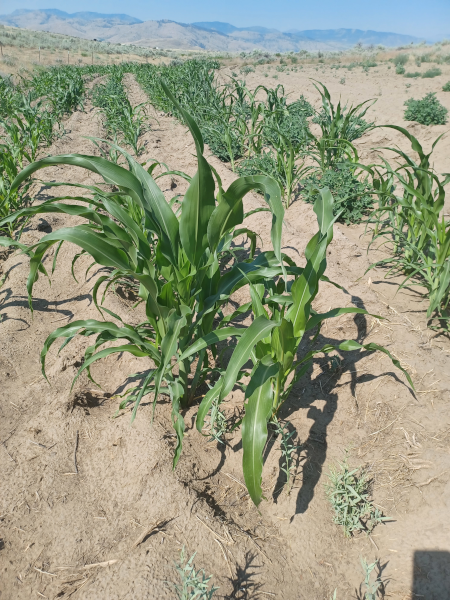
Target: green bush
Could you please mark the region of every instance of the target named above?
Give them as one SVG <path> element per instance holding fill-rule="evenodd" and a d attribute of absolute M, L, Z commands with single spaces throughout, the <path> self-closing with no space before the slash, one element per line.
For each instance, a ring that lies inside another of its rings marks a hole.
<path fill-rule="evenodd" d="M 417 72 L 408 72 L 403 75 L 407 78 L 416 78 L 421 77 L 421 73 L 416 71 Z"/>
<path fill-rule="evenodd" d="M 313 203 L 316 197 L 315 190 L 317 187 L 321 188 L 328 187 L 330 190 L 335 200 L 333 209 L 335 214 L 343 210 L 341 215 L 338 220 L 347 224 L 360 222 L 370 211 L 373 206 L 373 199 L 372 197 L 373 189 L 366 180 L 361 181 L 356 177 L 354 168 L 347 166 L 343 166 L 335 169 L 329 169 L 322 174 L 318 170 L 302 180 L 304 198 L 308 203 Z"/>
<path fill-rule="evenodd" d="M 430 69 L 428 69 L 424 74 L 423 72 L 422 78 L 434 78 L 434 77 L 442 75 L 442 71 L 438 67 L 434 67 Z"/>
<path fill-rule="evenodd" d="M 403 66 L 408 62 L 409 58 L 410 57 L 406 54 L 398 54 L 393 60 L 394 64 L 397 66 Z"/>
<path fill-rule="evenodd" d="M 237 167 L 237 173 L 241 176 L 253 176 L 263 174 L 276 178 L 277 174 L 277 162 L 275 153 L 271 150 L 248 158 L 241 161 Z"/>
<path fill-rule="evenodd" d="M 240 69 L 241 74 L 246 75 L 247 75 L 252 72 L 255 72 L 255 70 L 252 66 L 248 65 L 244 66 Z"/>
<path fill-rule="evenodd" d="M 410 121 L 414 121 L 424 125 L 445 125 L 447 121 L 447 115 L 448 111 L 439 101 L 436 96 L 436 93 L 430 93 L 420 100 L 408 99 L 405 103 L 406 108 L 404 116 L 405 120 Z"/>
<path fill-rule="evenodd" d="M 442 90 L 446 92 L 450 92 L 450 81 L 448 82 L 443 86 Z"/>
<path fill-rule="evenodd" d="M 405 67 L 403 65 L 399 64 L 396 67 L 396 74 L 403 75 L 405 74 Z"/>

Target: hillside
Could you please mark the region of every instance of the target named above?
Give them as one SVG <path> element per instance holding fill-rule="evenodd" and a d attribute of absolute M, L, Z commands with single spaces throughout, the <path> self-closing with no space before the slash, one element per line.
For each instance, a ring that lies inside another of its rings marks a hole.
<path fill-rule="evenodd" d="M 91 12 L 79 12 L 71 14 L 57 9 L 43 9 L 41 10 L 17 10 L 8 15 L 0 15 L 0 23 L 8 26 L 68 35 L 88 39 L 97 39 L 119 44 L 134 44 L 139 46 L 193 50 L 205 50 L 229 52 L 251 51 L 256 48 L 272 52 L 322 51 L 345 50 L 359 43 L 366 45 L 382 45 L 391 47 L 421 41 L 417 38 L 400 34 L 346 29 L 328 30 L 292 30 L 285 32 L 258 26 L 239 28 L 228 23 L 216 22 L 203 22 L 184 24 L 169 20 L 151 20 L 143 22 L 138 19 L 125 14 L 106 14 Z"/>

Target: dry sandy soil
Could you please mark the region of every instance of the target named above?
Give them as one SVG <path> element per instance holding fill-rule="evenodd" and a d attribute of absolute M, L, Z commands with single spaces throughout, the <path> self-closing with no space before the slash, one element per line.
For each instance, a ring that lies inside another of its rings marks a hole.
<path fill-rule="evenodd" d="M 401 372 L 382 354 L 346 354 L 337 373 L 321 358 L 293 391 L 282 415 L 295 428 L 298 451 L 295 481 L 290 495 L 279 489 L 279 441 L 269 444 L 262 481 L 267 499 L 258 510 L 251 504 L 242 482 L 240 436 L 228 434 L 226 446 L 209 442 L 193 428 L 195 408 L 185 416 L 188 430 L 180 463 L 175 471 L 170 468 L 174 439 L 170 422 L 170 408 L 163 398 L 158 404 L 155 422 L 151 425 L 151 406 L 144 405 L 132 427 L 128 410 L 113 420 L 127 376 L 149 367 L 145 362 L 120 356 L 98 363 L 92 371 L 102 390 L 81 377 L 72 393 L 69 388 L 87 343 L 76 339 L 59 354 L 52 350 L 48 355 L 49 386 L 40 375 L 39 354 L 46 336 L 57 327 L 76 319 L 99 318 L 91 297 L 95 273 L 83 278 L 88 259 L 77 264 L 78 284 L 69 273 L 75 247 L 63 246 L 51 287 L 43 277 L 35 286 L 34 316 L 29 312 L 26 296 L 27 258 L 15 253 L 4 258 L 0 265 L 7 278 L 0 292 L 0 380 L 2 384 L 0 435 L 1 502 L 0 599 L 59 598 L 117 600 L 175 598 L 172 582 L 177 580 L 173 565 L 183 545 L 219 587 L 217 598 L 305 600 L 329 600 L 336 588 L 338 600 L 358 598 L 363 577 L 359 557 L 380 561 L 386 598 L 440 600 L 450 597 L 450 485 L 449 340 L 426 329 L 425 303 L 410 289 L 398 293 L 380 269 L 364 275 L 366 268 L 380 253 L 367 253 L 363 226 L 337 226 L 330 250 L 327 274 L 345 288 L 344 292 L 324 283 L 314 308 L 357 305 L 385 318 L 343 316 L 322 329 L 321 343 L 351 338 L 384 344 L 410 372 L 417 390 L 414 395 Z M 277 74 L 294 100 L 301 92 L 317 105 L 318 97 L 308 77 L 321 79 L 333 94 L 355 102 L 378 96 L 370 113 L 378 124 L 393 123 L 405 126 L 427 147 L 446 127 L 426 127 L 402 121 L 404 99 L 439 90 L 450 77 L 448 66 L 442 78 L 414 81 L 408 91 L 404 80 L 382 65 L 368 74 L 345 72 L 345 85 L 339 84 L 343 71 L 304 69 L 301 73 Z M 373 501 L 391 520 L 372 531 L 347 540 L 333 518 L 324 487 L 330 467 L 343 458 L 347 449 L 351 466 L 365 465 L 373 478 Z M 145 159 L 154 158 L 193 175 L 195 169 L 194 146 L 186 128 L 168 116 L 158 114 L 145 138 Z M 103 134 L 97 114 L 87 103 L 86 110 L 68 118 L 66 136 L 44 153 L 97 153 L 85 135 Z M 286 252 L 302 265 L 304 247 L 317 228 L 312 207 L 297 200 L 286 214 L 283 243 Z M 400 143 L 408 151 L 400 135 L 390 129 L 376 129 L 357 143 L 364 161 L 374 159 L 373 147 Z M 34 218 L 23 235 L 23 242 L 34 243 L 48 231 L 77 221 L 63 216 Z M 95 179 L 77 168 L 60 167 L 42 171 L 42 179 L 92 184 Z M 130 323 L 140 322 L 140 314 L 123 298 L 110 294 L 106 304 Z M 260 234 L 263 249 L 270 249 L 270 216 L 258 212 L 246 224 Z M 437 146 L 435 165 L 438 172 L 449 171 L 449 136 Z M 226 187 L 235 177 L 227 166 L 210 156 Z M 249 85 L 276 83 L 259 69 L 247 79 Z M 145 97 L 131 76 L 125 78 L 134 104 Z M 242 397 L 235 391 L 227 400 L 227 412 L 239 411 Z M 37 201 L 56 192 L 43 184 L 36 184 Z M 248 195 L 245 210 L 262 205 L 261 197 Z M 171 198 L 170 179 L 159 179 L 166 196 Z M 437 93 L 442 102 L 450 109 L 450 94 Z M 177 179 L 177 193 L 186 190 L 183 180 Z"/>

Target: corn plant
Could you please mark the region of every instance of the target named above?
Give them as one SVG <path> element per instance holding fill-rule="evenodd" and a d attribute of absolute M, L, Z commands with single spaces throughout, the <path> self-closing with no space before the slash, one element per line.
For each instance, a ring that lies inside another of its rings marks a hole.
<path fill-rule="evenodd" d="M 419 157 L 418 162 L 399 149 L 388 148 L 396 153 L 401 161 L 395 169 L 384 160 L 385 173 L 379 168 L 379 195 L 381 199 L 379 208 L 375 211 L 372 219 L 375 223 L 372 242 L 380 238 L 383 244 L 388 246 L 392 255 L 371 265 L 369 269 L 379 265 L 389 267 L 386 276 L 402 274 L 407 274 L 399 289 L 408 285 L 423 286 L 427 289 L 429 300 L 427 315 L 430 325 L 435 316 L 445 324 L 449 318 L 447 312 L 450 293 L 450 221 L 442 214 L 445 202 L 445 186 L 450 179 L 449 175 L 439 178 L 431 167 L 431 156 L 441 136 L 435 140 L 430 153 L 426 154 L 417 139 L 400 126 L 388 126 L 404 134 Z M 401 195 L 395 194 L 394 183 L 398 183 Z"/>
<path fill-rule="evenodd" d="M 68 343 L 75 335 L 96 336 L 95 342 L 86 350 L 84 362 L 75 379 L 85 370 L 90 377 L 90 367 L 94 362 L 113 353 L 128 352 L 135 356 L 153 360 L 154 366 L 144 375 L 136 392 L 127 396 L 122 405 L 132 404 L 134 418 L 143 397 L 152 391 L 155 405 L 161 392 L 171 397 L 173 424 L 178 437 L 173 466 L 179 459 L 184 431 L 184 421 L 180 411 L 192 403 L 197 385 L 210 375 L 207 347 L 214 353 L 217 344 L 231 336 L 240 337 L 246 330 L 227 326 L 231 318 L 224 317 L 221 310 L 233 291 L 247 284 L 247 280 L 258 281 L 281 269 L 281 230 L 284 211 L 279 186 L 266 176 L 240 178 L 224 191 L 219 178 L 217 201 L 213 172 L 203 155 L 203 140 L 196 123 L 177 103 L 168 89 L 163 86 L 189 128 L 196 144 L 198 169 L 191 181 L 182 203 L 179 217 L 174 213 L 149 172 L 125 151 L 116 146 L 128 162 L 128 170 L 101 157 L 72 154 L 46 158 L 29 165 L 18 175 L 11 188 L 15 190 L 35 172 L 50 165 L 75 165 L 100 175 L 107 184 L 115 186 L 118 191 L 108 192 L 97 186 L 84 186 L 93 194 L 91 198 L 81 197 L 57 198 L 20 211 L 0 221 L 0 227 L 36 214 L 57 213 L 77 215 L 86 219 L 86 224 L 61 229 L 44 236 L 39 243 L 27 249 L 31 257 L 27 286 L 31 309 L 33 287 L 39 271 L 45 274 L 43 260 L 47 251 L 57 243 L 56 258 L 62 242 L 72 242 L 81 248 L 81 253 L 90 255 L 97 264 L 111 269 L 111 273 L 97 277 L 93 292 L 96 306 L 120 322 L 90 320 L 73 322 L 54 331 L 47 339 L 41 354 L 42 370 L 45 376 L 45 358 L 54 342 L 61 339 Z M 255 237 L 253 233 L 241 225 L 244 219 L 242 197 L 254 188 L 262 191 L 272 214 L 271 234 L 274 251 L 237 263 L 230 248 L 233 239 L 244 234 Z M 146 320 L 138 326 L 124 325 L 119 317 L 98 303 L 98 290 L 103 283 L 107 286 L 124 279 L 134 284 L 146 310 Z M 126 344 L 103 348 L 104 343 L 126 339 Z M 232 266 L 225 274 L 221 270 L 231 258 Z M 68 199 L 77 200 L 77 204 L 64 203 Z"/>
<path fill-rule="evenodd" d="M 322 101 L 322 111 L 317 113 L 313 121 L 319 124 L 322 134 L 319 138 L 307 130 L 308 136 L 312 145 L 312 157 L 319 165 L 322 171 L 333 166 L 337 163 L 346 160 L 358 163 L 358 154 L 352 142 L 374 126 L 363 121 L 366 113 L 376 100 L 369 104 L 369 100 L 349 109 L 342 107 L 340 101 L 335 109 L 328 90 L 323 84 L 317 82 L 321 89 L 315 83 L 313 84 L 321 95 Z"/>
<path fill-rule="evenodd" d="M 49 102 L 52 112 L 60 123 L 63 116 L 71 113 L 80 108 L 83 109 L 83 101 L 85 93 L 85 87 L 82 75 L 82 71 L 76 67 L 66 66 L 62 67 L 55 67 L 39 72 L 27 83 L 27 87 L 31 88 L 35 98 L 45 98 Z"/>
<path fill-rule="evenodd" d="M 378 350 L 387 355 L 397 367 L 403 371 L 412 386 L 411 380 L 398 361 L 383 347 L 373 343 L 362 345 L 352 340 L 346 340 L 336 344 L 327 344 L 319 349 L 310 348 L 306 353 L 299 354 L 299 347 L 303 340 L 307 342 L 308 336 L 316 329 L 315 341 L 325 320 L 344 314 L 369 314 L 363 309 L 352 307 L 333 309 L 320 315 L 312 309 L 312 303 L 318 292 L 320 280 L 325 278 L 326 252 L 333 236 L 333 223 L 338 216 L 333 219 L 333 197 L 325 187 L 318 196 L 314 208 L 318 220 L 319 230 L 306 246 L 305 254 L 307 261 L 305 268 L 298 267 L 289 257 L 284 257 L 287 265 L 274 271 L 271 279 L 267 278 L 259 282 L 248 281 L 250 287 L 253 322 L 240 337 L 225 371 L 202 400 L 196 419 L 197 430 L 202 431 L 205 418 L 212 404 L 218 398 L 221 403 L 237 383 L 245 392 L 245 415 L 242 421 L 243 467 L 244 477 L 250 496 L 257 506 L 262 498 L 261 482 L 263 462 L 262 457 L 268 434 L 267 424 L 276 417 L 294 386 L 309 369 L 316 355 L 333 351 Z M 252 364 L 247 371 L 242 369 L 249 360 Z M 242 380 L 246 377 L 250 377 L 247 383 Z"/>

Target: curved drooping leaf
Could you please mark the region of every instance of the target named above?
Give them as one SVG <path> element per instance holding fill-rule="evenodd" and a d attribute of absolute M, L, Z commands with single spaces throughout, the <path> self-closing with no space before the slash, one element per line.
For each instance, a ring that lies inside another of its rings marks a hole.
<path fill-rule="evenodd" d="M 263 462 L 263 452 L 268 436 L 267 423 L 272 412 L 273 392 L 271 379 L 278 374 L 280 365 L 269 360 L 261 362 L 257 367 L 246 389 L 245 397 L 247 401 L 245 405 L 245 415 L 242 422 L 243 470 L 245 482 L 251 498 L 257 507 L 263 498 L 261 486 Z"/>
<path fill-rule="evenodd" d="M 45 366 L 45 362 L 48 351 L 56 340 L 60 338 L 72 339 L 76 334 L 87 336 L 95 334 L 99 334 L 107 331 L 111 337 L 110 339 L 126 339 L 138 346 L 146 349 L 146 354 L 151 356 L 154 360 L 159 361 L 159 356 L 155 348 L 139 335 L 135 328 L 128 326 L 119 327 L 115 323 L 106 321 L 99 321 L 92 318 L 87 320 L 78 320 L 56 329 L 48 336 L 44 343 L 40 356 L 42 373 L 46 379 Z"/>

